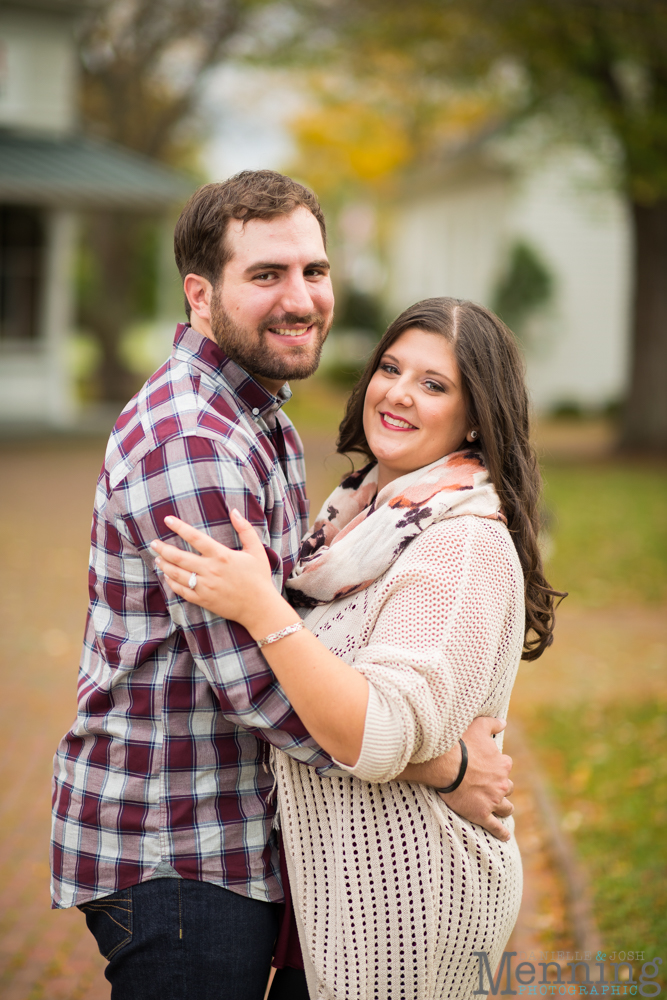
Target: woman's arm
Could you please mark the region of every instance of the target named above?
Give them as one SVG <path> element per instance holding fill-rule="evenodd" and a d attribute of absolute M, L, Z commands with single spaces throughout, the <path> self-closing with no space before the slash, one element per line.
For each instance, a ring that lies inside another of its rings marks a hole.
<path fill-rule="evenodd" d="M 165 518 L 167 525 L 202 554 L 197 555 L 156 540 L 150 545 L 159 555 L 156 564 L 163 572 L 171 588 L 180 596 L 224 618 L 239 622 L 256 641 L 301 620 L 298 614 L 277 591 L 272 581 L 269 564 L 263 547 L 252 526 L 233 509 L 229 516 L 243 546 L 243 552 L 231 550 L 176 518 Z M 343 660 L 333 654 L 306 628 L 262 647 L 263 653 L 299 717 L 320 746 L 340 763 L 352 768 L 359 758 L 363 739 L 369 688 L 366 678 Z M 187 584 L 192 572 L 197 574 L 196 590 L 190 589 Z"/>
<path fill-rule="evenodd" d="M 508 702 L 521 651 L 524 623 L 522 573 L 508 533 L 495 524 L 473 516 L 444 520 L 416 538 L 367 599 L 368 639 L 356 653 L 354 665 L 369 681 L 369 698 L 362 751 L 352 771 L 363 781 L 388 781 L 400 774 L 407 763 L 426 762 L 453 747 L 475 717 Z"/>
<path fill-rule="evenodd" d="M 244 545 L 244 552 L 230 550 L 176 518 L 168 518 L 169 527 L 204 555 L 197 555 L 157 541 L 151 546 L 162 555 L 157 561 L 172 589 L 185 599 L 232 620 L 240 621 L 256 640 L 301 620 L 297 614 L 280 596 L 273 585 L 264 549 L 251 526 L 234 511 L 230 517 Z M 351 769 L 359 760 L 366 724 L 369 684 L 364 675 L 330 652 L 315 636 L 303 630 L 262 648 L 267 659 L 307 729 L 330 754 Z M 480 716 L 462 734 L 468 746 L 469 764 L 464 781 L 455 793 L 442 797 L 452 809 L 470 821 L 483 826 L 502 841 L 510 836 L 497 817 L 510 815 L 513 807 L 505 796 L 511 793 L 511 758 L 500 753 L 491 736 L 504 730 L 504 721 Z M 450 785 L 458 773 L 461 749 L 454 738 L 452 749 L 427 762 L 397 767 L 391 777 L 440 787 Z M 198 574 L 195 591 L 186 586 L 193 570 Z"/>

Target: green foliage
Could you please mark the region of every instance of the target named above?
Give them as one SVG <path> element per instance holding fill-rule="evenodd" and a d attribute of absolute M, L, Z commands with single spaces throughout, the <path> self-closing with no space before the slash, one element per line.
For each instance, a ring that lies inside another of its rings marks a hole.
<path fill-rule="evenodd" d="M 555 418 L 564 418 L 570 420 L 576 420 L 583 419 L 585 415 L 585 411 L 581 403 L 575 400 L 568 399 L 564 399 L 554 405 L 550 410 L 550 415 Z"/>
<path fill-rule="evenodd" d="M 451 86 L 473 86 L 486 79 L 503 100 L 508 114 L 526 116 L 545 111 L 565 121 L 570 135 L 595 146 L 599 152 L 621 151 L 621 158 L 616 157 L 621 185 L 636 202 L 649 204 L 667 197 L 667 5 L 663 0 L 507 0 L 490 5 L 487 0 L 416 0 L 408 5 L 399 0 L 356 0 L 355 4 L 332 5 L 332 26 L 348 43 L 335 49 L 338 59 L 344 58 L 362 80 L 371 81 L 379 65 L 386 63 L 388 51 L 413 62 L 413 74 L 436 85 L 446 80 Z M 603 136 L 614 137 L 611 146 Z"/>
<path fill-rule="evenodd" d="M 161 224 L 158 219 L 148 216 L 128 216 L 119 217 L 116 238 L 123 238 L 122 255 L 122 264 L 126 279 L 123 283 L 123 291 L 127 297 L 128 311 L 133 320 L 151 319 L 156 315 Z M 102 255 L 92 246 L 88 228 L 84 226 L 84 239 L 79 249 L 75 273 L 78 300 L 84 323 L 105 293 L 108 279 Z"/>
<path fill-rule="evenodd" d="M 339 387 L 330 383 L 329 378 L 325 379 L 319 373 L 311 379 L 290 382 L 292 397 L 285 406 L 285 410 L 295 424 L 300 434 L 306 435 L 311 432 L 316 431 L 327 436 L 332 440 L 336 437 L 338 427 L 343 416 L 348 394 Z"/>
<path fill-rule="evenodd" d="M 157 299 L 159 260 L 161 229 L 160 222 L 152 219 L 145 219 L 142 224 L 135 249 L 136 255 L 133 296 L 136 304 L 136 314 L 138 319 L 145 319 L 152 318 L 156 315 L 158 303 Z"/>
<path fill-rule="evenodd" d="M 363 366 L 350 361 L 336 361 L 328 364 L 323 376 L 332 386 L 345 391 L 351 390 L 359 379 L 363 371 Z"/>
<path fill-rule="evenodd" d="M 379 336 L 384 332 L 385 326 L 382 304 L 378 298 L 354 288 L 350 288 L 342 295 L 342 306 L 338 306 L 336 312 L 336 327 L 359 329 L 371 331 Z"/>
<path fill-rule="evenodd" d="M 612 465 L 551 465 L 544 469 L 546 506 L 549 514 L 547 528 L 553 542 L 553 549 L 547 564 L 547 578 L 558 588 L 569 591 L 572 599 L 589 607 L 617 603 L 658 602 L 667 598 L 667 474 L 664 469 L 619 463 Z"/>
<path fill-rule="evenodd" d="M 543 709 L 527 721 L 531 742 L 542 759 L 578 849 L 592 880 L 596 917 L 606 951 L 644 951 L 647 958 L 663 954 L 667 933 L 667 839 L 664 834 L 667 819 L 667 756 L 664 749 L 667 732 L 667 703 L 650 702 L 633 705 L 577 706 L 560 709 Z"/>
<path fill-rule="evenodd" d="M 507 55 L 519 60 L 527 78 L 527 96 L 529 101 L 563 113 L 582 141 L 595 141 L 600 126 L 611 134 L 624 153 L 620 168 L 622 184 L 635 201 L 648 204 L 667 197 L 667 8 L 662 0 L 613 0 L 603 3 L 598 0 L 514 0 L 506 4 L 487 5 L 475 0 L 477 11 L 488 19 L 488 28 Z"/>
<path fill-rule="evenodd" d="M 554 284 L 551 273 L 539 255 L 531 245 L 524 241 L 516 241 L 510 249 L 508 263 L 495 291 L 492 308 L 509 327 L 519 336 L 523 333 L 526 322 L 536 312 L 548 304 L 552 297 Z"/>

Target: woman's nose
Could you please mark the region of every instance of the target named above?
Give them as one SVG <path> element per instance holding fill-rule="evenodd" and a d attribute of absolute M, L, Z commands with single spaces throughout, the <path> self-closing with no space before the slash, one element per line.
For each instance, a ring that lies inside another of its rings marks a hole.
<path fill-rule="evenodd" d="M 386 397 L 389 402 L 406 407 L 411 407 L 413 402 L 409 380 L 405 378 L 400 378 L 392 383 L 387 392 Z"/>

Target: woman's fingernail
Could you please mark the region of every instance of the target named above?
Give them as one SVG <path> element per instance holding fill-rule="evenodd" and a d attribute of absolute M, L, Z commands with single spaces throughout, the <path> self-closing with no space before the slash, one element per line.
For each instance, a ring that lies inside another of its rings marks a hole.
<path fill-rule="evenodd" d="M 165 523 L 173 522 L 172 521 L 176 519 L 173 516 L 169 515 L 167 517 L 166 515 L 164 519 Z"/>
<path fill-rule="evenodd" d="M 156 567 L 160 567 L 161 565 L 161 560 L 158 556 L 155 560 L 155 565 Z"/>

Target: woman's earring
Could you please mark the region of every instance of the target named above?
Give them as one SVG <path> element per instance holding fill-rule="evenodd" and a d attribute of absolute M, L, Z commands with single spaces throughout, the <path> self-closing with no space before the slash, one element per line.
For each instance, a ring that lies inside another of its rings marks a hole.
<path fill-rule="evenodd" d="M 470 437 L 472 441 L 476 440 L 478 436 L 478 431 L 473 429 L 470 433 Z"/>

